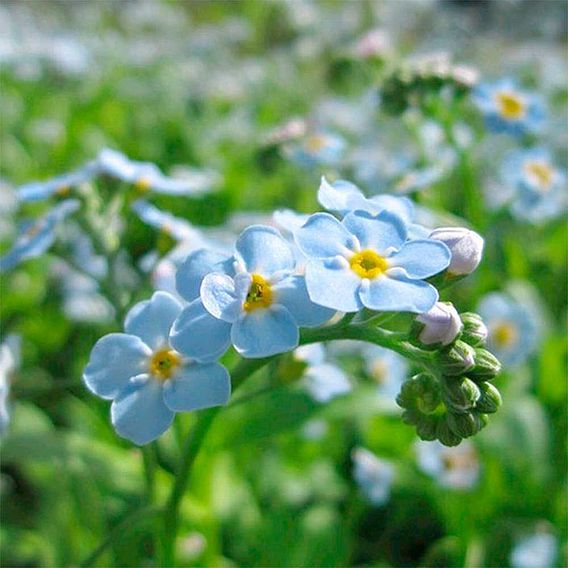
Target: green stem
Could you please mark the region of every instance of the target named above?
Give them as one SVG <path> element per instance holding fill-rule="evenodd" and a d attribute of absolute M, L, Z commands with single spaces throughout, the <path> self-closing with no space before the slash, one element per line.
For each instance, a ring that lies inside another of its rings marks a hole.
<path fill-rule="evenodd" d="M 179 506 L 189 480 L 191 468 L 198 454 L 200 448 L 215 418 L 222 407 L 214 407 L 200 412 L 195 425 L 186 440 L 172 490 L 164 510 L 162 544 L 162 565 L 168 567 L 175 566 L 175 542 L 179 520 Z M 363 324 L 344 324 L 342 320 L 335 325 L 314 329 L 303 329 L 300 338 L 300 345 L 340 339 L 351 339 L 369 342 L 393 350 L 410 359 L 427 366 L 431 363 L 433 355 L 408 342 L 406 334 L 389 331 Z M 242 359 L 231 373 L 234 392 L 246 378 L 280 355 L 258 359 Z"/>
<path fill-rule="evenodd" d="M 136 510 L 127 515 L 111 529 L 107 536 L 84 561 L 78 565 L 82 568 L 86 568 L 94 565 L 97 561 L 112 544 L 119 541 L 122 536 L 132 527 L 142 521 L 146 521 L 151 518 L 158 515 L 161 511 L 159 509 L 147 507 Z"/>

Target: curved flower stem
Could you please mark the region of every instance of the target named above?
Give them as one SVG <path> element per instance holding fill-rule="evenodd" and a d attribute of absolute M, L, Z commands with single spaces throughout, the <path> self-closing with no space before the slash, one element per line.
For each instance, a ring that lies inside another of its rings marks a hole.
<path fill-rule="evenodd" d="M 200 412 L 196 423 L 186 440 L 172 490 L 164 510 L 162 544 L 162 565 L 168 567 L 175 566 L 175 541 L 177 533 L 179 517 L 179 506 L 189 480 L 190 471 L 202 444 L 215 418 L 223 407 L 214 407 Z M 343 320 L 332 326 L 314 329 L 304 329 L 301 334 L 300 345 L 340 339 L 351 339 L 364 341 L 391 349 L 412 360 L 428 366 L 432 359 L 432 354 L 408 342 L 406 334 L 389 331 L 363 324 L 345 324 Z M 280 355 L 276 355 L 260 359 L 242 359 L 231 373 L 234 392 L 245 379 Z"/>

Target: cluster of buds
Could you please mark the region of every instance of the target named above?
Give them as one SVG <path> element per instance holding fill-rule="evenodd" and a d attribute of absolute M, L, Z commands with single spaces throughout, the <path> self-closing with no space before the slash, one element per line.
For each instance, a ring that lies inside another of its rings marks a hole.
<path fill-rule="evenodd" d="M 431 96 L 437 96 L 442 89 L 450 88 L 458 96 L 462 96 L 468 93 L 477 82 L 477 70 L 465 66 L 452 64 L 448 57 L 443 56 L 423 58 L 414 61 L 406 62 L 392 70 L 384 79 L 381 86 L 382 104 L 385 111 L 394 115 L 399 115 L 412 106 L 423 106 Z"/>
<path fill-rule="evenodd" d="M 418 374 L 404 384 L 396 402 L 404 409 L 403 419 L 406 423 L 414 425 L 419 436 L 424 440 L 438 440 L 446 446 L 457 446 L 463 439 L 475 435 L 488 423 L 488 415 L 497 412 L 502 402 L 498 389 L 489 382 L 500 372 L 500 362 L 484 347 L 487 336 L 487 329 L 478 315 L 473 313 L 458 314 L 452 304 L 439 302 L 428 312 L 417 317 L 411 332 L 412 341 L 434 352 L 428 372 Z"/>

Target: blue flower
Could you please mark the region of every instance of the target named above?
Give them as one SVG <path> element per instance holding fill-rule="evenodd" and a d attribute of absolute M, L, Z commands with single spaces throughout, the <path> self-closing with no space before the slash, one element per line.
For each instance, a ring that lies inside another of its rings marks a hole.
<path fill-rule="evenodd" d="M 443 487 L 459 490 L 465 490 L 473 488 L 478 482 L 480 473 L 480 465 L 475 446 L 468 440 L 463 441 L 459 446 L 451 447 L 445 446 L 438 441 L 426 441 L 418 440 L 415 445 L 419 467 L 425 473 L 436 480 Z"/>
<path fill-rule="evenodd" d="M 200 362 L 185 357 L 171 346 L 168 339 L 171 327 L 182 308 L 176 299 L 164 292 L 156 292 L 150 300 L 138 303 L 129 312 L 125 321 L 125 333 L 112 333 L 101 338 L 95 345 L 83 376 L 86 386 L 94 393 L 102 398 L 112 400 L 111 411 L 111 421 L 119 435 L 139 445 L 146 444 L 157 438 L 168 429 L 176 412 L 196 410 L 226 404 L 230 395 L 230 380 L 227 370 L 217 362 Z"/>
<path fill-rule="evenodd" d="M 417 239 L 426 238 L 431 231 L 415 223 L 415 210 L 413 202 L 408 198 L 386 194 L 382 194 L 367 198 L 357 186 L 349 181 L 339 180 L 331 184 L 322 175 L 320 186 L 318 190 L 318 202 L 327 210 L 337 213 L 342 216 L 356 210 L 365 211 L 374 215 L 386 210 L 396 214 L 407 224 L 408 239 Z"/>
<path fill-rule="evenodd" d="M 66 197 L 71 193 L 72 189 L 80 185 L 93 179 L 97 172 L 96 166 L 93 161 L 78 169 L 45 181 L 32 182 L 21 186 L 17 189 L 18 199 L 23 202 L 37 201 L 47 199 L 54 196 L 61 197 Z"/>
<path fill-rule="evenodd" d="M 506 156 L 502 169 L 502 176 L 505 182 L 515 190 L 511 209 L 515 217 L 522 220 L 537 223 L 562 215 L 566 211 L 567 201 L 566 174 L 554 165 L 549 151 L 543 148 L 533 148 L 526 150 L 519 150 L 512 152 Z"/>
<path fill-rule="evenodd" d="M 488 349 L 494 353 L 505 366 L 513 366 L 523 363 L 535 349 L 540 338 L 540 323 L 533 307 L 527 304 L 523 304 L 512 297 L 498 292 L 494 292 L 486 295 L 481 301 L 478 307 L 478 311 L 486 325 L 488 330 L 488 337 L 487 341 Z"/>
<path fill-rule="evenodd" d="M 8 400 L 10 392 L 10 386 L 12 378 L 20 365 L 21 337 L 17 335 L 9 334 L 0 345 L 0 437 L 6 433 L 10 420 L 10 413 Z"/>
<path fill-rule="evenodd" d="M 148 162 L 142 162 L 131 160 L 122 153 L 107 148 L 101 151 L 96 160 L 98 169 L 102 173 L 133 185 L 142 193 L 150 191 L 171 195 L 192 195 L 209 191 L 217 181 L 217 175 L 212 172 L 195 172 L 190 176 L 175 178 L 165 176 L 155 164 Z"/>
<path fill-rule="evenodd" d="M 0 257 L 0 272 L 10 270 L 25 260 L 38 257 L 48 250 L 54 242 L 56 234 L 56 229 L 60 222 L 68 215 L 76 211 L 79 207 L 79 201 L 70 199 L 62 202 L 55 206 L 42 217 L 36 220 L 23 222 L 20 228 L 19 233 L 13 246 L 4 256 Z"/>
<path fill-rule="evenodd" d="M 364 345 L 362 352 L 366 372 L 377 384 L 377 392 L 380 398 L 388 403 L 392 403 L 392 408 L 396 407 L 395 399 L 408 375 L 409 368 L 407 360 L 403 357 L 392 351 L 378 346 L 370 345 Z"/>
<path fill-rule="evenodd" d="M 309 133 L 301 142 L 292 143 L 284 148 L 285 155 L 295 162 L 305 167 L 309 168 L 322 165 L 331 166 L 338 164 L 341 160 L 346 150 L 346 144 L 344 139 L 338 135 L 323 131 Z"/>
<path fill-rule="evenodd" d="M 317 304 L 345 312 L 355 312 L 364 307 L 378 311 L 407 311 L 420 313 L 429 310 L 439 298 L 435 288 L 422 280 L 438 273 L 448 266 L 451 258 L 449 250 L 442 242 L 426 239 L 407 241 L 407 229 L 401 218 L 384 209 L 378 216 L 362 211 L 348 213 L 341 222 L 327 213 L 318 213 L 312 216 L 296 234 L 297 243 L 309 259 L 306 268 L 306 283 L 310 298 Z"/>
<path fill-rule="evenodd" d="M 552 533 L 543 530 L 518 540 L 511 553 L 510 560 L 512 568 L 552 568 L 555 564 L 558 553 L 558 540 Z"/>
<path fill-rule="evenodd" d="M 353 476 L 366 498 L 375 506 L 380 506 L 386 503 L 389 499 L 395 472 L 393 464 L 390 462 L 379 458 L 369 451 L 363 448 L 355 448 L 352 453 L 352 458 L 354 466 Z"/>
<path fill-rule="evenodd" d="M 300 347 L 295 350 L 294 355 L 295 358 L 308 364 L 302 380 L 303 384 L 314 400 L 321 403 L 327 402 L 338 396 L 348 393 L 352 390 L 350 382 L 346 375 L 337 365 L 325 360 L 325 350 L 321 344 L 314 344 Z"/>
<path fill-rule="evenodd" d="M 473 92 L 473 101 L 483 114 L 488 128 L 493 132 L 510 134 L 514 136 L 518 136 L 528 133 L 535 133 L 539 131 L 546 117 L 544 103 L 538 95 L 521 90 L 512 79 L 502 79 L 493 83 L 480 84 Z"/>
<path fill-rule="evenodd" d="M 304 277 L 294 273 L 295 261 L 291 248 L 282 236 L 272 227 L 257 225 L 246 229 L 237 240 L 235 262 L 236 270 L 233 277 L 226 272 L 226 259 L 219 258 L 219 264 L 225 271 L 209 273 L 203 278 L 200 289 L 200 299 L 193 301 L 184 311 L 174 326 L 171 339 L 176 348 L 190 356 L 197 352 L 202 354 L 223 352 L 231 342 L 241 355 L 252 358 L 263 357 L 291 350 L 298 346 L 300 326 L 310 327 L 320 325 L 331 317 L 332 311 L 311 303 L 306 289 Z M 178 292 L 186 299 L 193 297 L 201 269 L 208 270 L 207 258 L 202 252 L 200 257 L 206 261 L 200 264 L 195 257 L 179 278 Z M 186 283 L 183 275 L 190 273 L 190 281 Z"/>

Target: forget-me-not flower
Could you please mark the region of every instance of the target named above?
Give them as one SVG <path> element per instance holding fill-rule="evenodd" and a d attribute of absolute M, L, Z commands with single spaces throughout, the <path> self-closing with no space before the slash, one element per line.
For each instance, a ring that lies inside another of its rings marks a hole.
<path fill-rule="evenodd" d="M 201 172 L 192 176 L 176 178 L 165 176 L 156 165 L 150 162 L 144 162 L 131 160 L 123 154 L 112 149 L 104 148 L 96 158 L 97 168 L 101 173 L 133 185 L 140 193 L 153 192 L 171 195 L 190 195 L 199 194 L 210 190 L 217 181 L 218 176 L 212 172 Z"/>
<path fill-rule="evenodd" d="M 342 159 L 346 149 L 346 141 L 340 136 L 331 132 L 321 131 L 314 131 L 309 133 L 300 141 L 288 144 L 284 148 L 284 152 L 287 157 L 293 161 L 305 167 L 326 166 L 332 166 L 338 164 Z"/>
<path fill-rule="evenodd" d="M 352 453 L 352 458 L 354 467 L 353 472 L 353 476 L 361 491 L 370 502 L 376 506 L 380 506 L 386 503 L 389 499 L 395 472 L 393 464 L 386 460 L 379 458 L 369 451 L 363 448 L 355 448 Z"/>
<path fill-rule="evenodd" d="M 297 243 L 309 259 L 306 266 L 306 284 L 311 299 L 320 305 L 346 312 L 355 312 L 364 307 L 378 311 L 407 311 L 420 313 L 429 310 L 438 299 L 437 289 L 422 280 L 443 271 L 450 262 L 450 251 L 442 242 L 426 239 L 407 241 L 407 228 L 402 218 L 384 209 L 377 216 L 364 211 L 355 211 L 347 214 L 341 222 L 328 213 L 315 213 L 296 234 Z"/>
<path fill-rule="evenodd" d="M 558 541 L 555 535 L 546 530 L 545 530 L 526 536 L 517 541 L 510 555 L 510 561 L 512 568 L 553 568 L 558 555 Z"/>
<path fill-rule="evenodd" d="M 210 359 L 199 361 L 187 358 L 172 347 L 168 339 L 172 324 L 181 311 L 182 306 L 175 298 L 164 292 L 156 292 L 150 300 L 138 303 L 130 311 L 125 320 L 125 333 L 112 333 L 103 337 L 95 344 L 83 376 L 84 381 L 89 389 L 102 398 L 112 400 L 111 421 L 119 435 L 139 445 L 146 444 L 157 438 L 168 429 L 176 412 L 196 410 L 226 404 L 230 395 L 230 379 L 226 368 Z"/>
<path fill-rule="evenodd" d="M 198 334 L 203 336 L 200 346 L 207 352 L 232 343 L 238 352 L 247 358 L 263 357 L 292 350 L 299 344 L 299 327 L 310 327 L 322 324 L 333 315 L 332 311 L 314 304 L 308 296 L 304 277 L 295 273 L 296 264 L 293 252 L 290 246 L 277 230 L 267 226 L 258 225 L 247 228 L 237 239 L 234 269 L 234 276 L 221 272 L 208 273 L 203 279 L 200 289 L 200 302 L 193 302 L 184 311 L 174 326 L 172 337 L 173 344 L 190 356 L 195 348 L 187 344 L 188 339 Z M 186 283 L 182 283 L 180 293 L 186 289 Z M 195 279 L 188 287 L 190 292 L 195 283 Z"/>
<path fill-rule="evenodd" d="M 514 191 L 511 207 L 511 211 L 516 218 L 534 223 L 542 222 L 560 216 L 565 212 L 568 201 L 568 195 L 565 172 L 554 165 L 550 152 L 546 148 L 536 148 L 517 150 L 510 153 L 505 158 L 501 172 L 503 179 Z"/>
<path fill-rule="evenodd" d="M 540 338 L 540 322 L 532 306 L 522 304 L 510 295 L 495 292 L 485 295 L 478 306 L 478 312 L 483 319 L 488 330 L 487 346 L 490 351 L 494 353 L 505 366 L 512 366 L 523 363 L 535 349 Z"/>
<path fill-rule="evenodd" d="M 18 235 L 14 244 L 10 250 L 0 258 L 0 272 L 10 270 L 25 260 L 38 257 L 48 250 L 52 245 L 55 239 L 57 226 L 65 217 L 74 212 L 79 208 L 79 202 L 73 199 L 69 199 L 57 204 L 43 216 L 35 220 L 30 220 L 23 222 L 20 226 Z"/>
<path fill-rule="evenodd" d="M 388 349 L 373 345 L 366 345 L 362 347 L 362 353 L 365 370 L 368 375 L 377 385 L 377 393 L 382 402 L 386 402 L 390 407 L 395 408 L 397 407 L 395 400 L 400 391 L 401 386 L 408 376 L 409 367 L 406 359 L 400 355 Z"/>
<path fill-rule="evenodd" d="M 537 95 L 520 89 L 513 80 L 506 78 L 492 83 L 486 83 L 478 85 L 472 94 L 474 102 L 483 114 L 488 128 L 492 131 L 499 133 L 506 133 L 517 136 L 527 133 L 534 133 L 539 131 L 545 119 L 546 115 L 544 104 L 541 98 Z"/>

